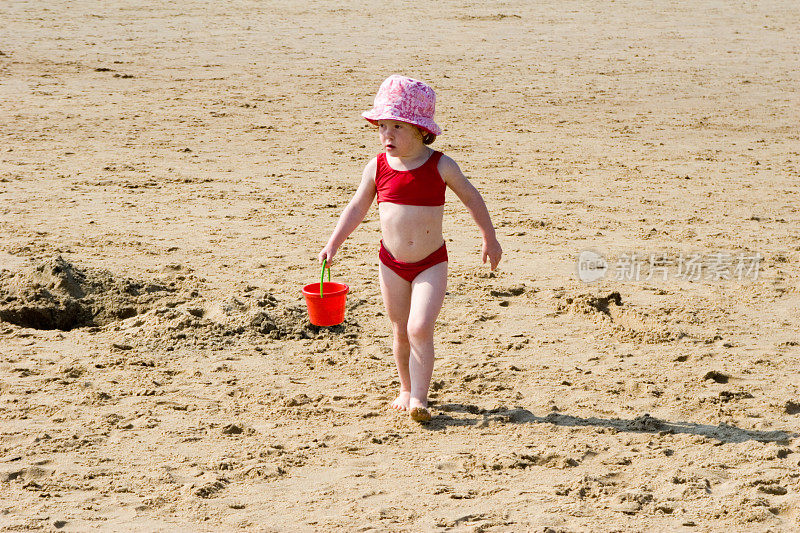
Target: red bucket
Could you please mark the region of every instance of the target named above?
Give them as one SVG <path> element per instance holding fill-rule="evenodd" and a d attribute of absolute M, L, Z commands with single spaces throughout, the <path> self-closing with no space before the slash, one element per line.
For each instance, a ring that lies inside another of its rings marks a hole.
<path fill-rule="evenodd" d="M 343 322 L 345 313 L 346 301 L 346 295 L 349 290 L 348 284 L 333 282 L 325 282 L 321 279 L 320 283 L 312 283 L 304 286 L 302 291 L 304 295 L 311 323 L 318 326 L 334 326 Z M 323 260 L 322 275 L 323 279 L 326 266 Z M 330 281 L 330 270 L 328 266 L 328 277 Z"/>

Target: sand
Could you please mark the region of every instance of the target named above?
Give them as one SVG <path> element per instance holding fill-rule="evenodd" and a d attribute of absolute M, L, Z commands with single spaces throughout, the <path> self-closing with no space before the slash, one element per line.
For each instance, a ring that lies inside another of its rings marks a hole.
<path fill-rule="evenodd" d="M 800 269 L 797 39 L 800 13 L 796 2 L 467 2 L 281 2 L 165 3 L 13 2 L 0 5 L 0 341 L 0 529 L 10 531 L 795 531 L 800 529 Z M 496 274 L 480 263 L 478 230 L 453 194 L 447 193 L 445 231 L 451 259 L 448 296 L 437 328 L 431 423 L 422 426 L 388 409 L 398 384 L 377 279 L 378 220 L 375 208 L 338 254 L 332 277 L 351 285 L 346 323 L 330 329 L 309 325 L 299 289 L 320 276 L 316 256 L 357 185 L 363 165 L 380 150 L 374 129 L 361 119 L 382 79 L 394 72 L 425 79 L 438 90 L 437 122 L 446 130 L 433 146 L 451 155 L 484 195 L 506 254 Z M 610 266 L 603 280 L 581 282 L 575 261 L 584 249 L 603 255 Z M 735 266 L 759 254 L 757 277 Z M 662 271 L 649 269 L 651 256 L 668 260 Z M 703 271 L 684 269 L 692 256 L 700 257 Z"/>

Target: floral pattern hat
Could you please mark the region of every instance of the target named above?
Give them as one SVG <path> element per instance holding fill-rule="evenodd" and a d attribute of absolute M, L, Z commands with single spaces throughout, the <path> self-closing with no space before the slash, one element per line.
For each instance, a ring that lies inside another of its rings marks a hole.
<path fill-rule="evenodd" d="M 362 113 L 362 117 L 375 125 L 379 120 L 396 120 L 416 125 L 436 136 L 441 135 L 442 129 L 434 122 L 435 102 L 435 92 L 431 87 L 423 82 L 407 77 L 399 75 L 392 75 L 382 83 L 374 100 L 373 109 Z"/>

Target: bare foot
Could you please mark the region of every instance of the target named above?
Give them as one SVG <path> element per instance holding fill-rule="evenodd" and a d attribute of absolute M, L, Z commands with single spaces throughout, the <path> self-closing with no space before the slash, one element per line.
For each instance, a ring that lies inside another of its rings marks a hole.
<path fill-rule="evenodd" d="M 410 414 L 411 419 L 418 422 L 428 422 L 431 418 L 431 414 L 427 408 L 427 404 L 423 402 L 416 398 L 411 398 L 409 402 Z"/>
<path fill-rule="evenodd" d="M 392 402 L 391 407 L 392 408 L 399 411 L 405 411 L 409 409 L 410 391 L 400 391 L 398 397 Z"/>

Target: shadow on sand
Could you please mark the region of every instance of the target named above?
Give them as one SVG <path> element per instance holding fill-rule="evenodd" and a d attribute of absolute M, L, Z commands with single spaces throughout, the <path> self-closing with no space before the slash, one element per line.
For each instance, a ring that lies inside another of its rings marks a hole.
<path fill-rule="evenodd" d="M 476 426 L 495 423 L 521 424 L 528 423 L 545 423 L 570 427 L 597 427 L 612 428 L 618 431 L 627 432 L 699 435 L 725 443 L 737 443 L 753 440 L 762 442 L 786 443 L 799 435 L 790 432 L 779 430 L 770 431 L 748 430 L 725 424 L 712 425 L 688 422 L 671 422 L 658 419 L 646 414 L 639 416 L 632 420 L 620 419 L 607 419 L 594 417 L 584 418 L 558 413 L 551 413 L 543 417 L 536 416 L 530 411 L 521 407 L 486 410 L 473 405 L 449 403 L 434 407 L 438 413 L 425 427 L 430 430 L 441 430 L 449 426 Z M 480 418 L 455 418 L 446 413 L 478 414 Z"/>

